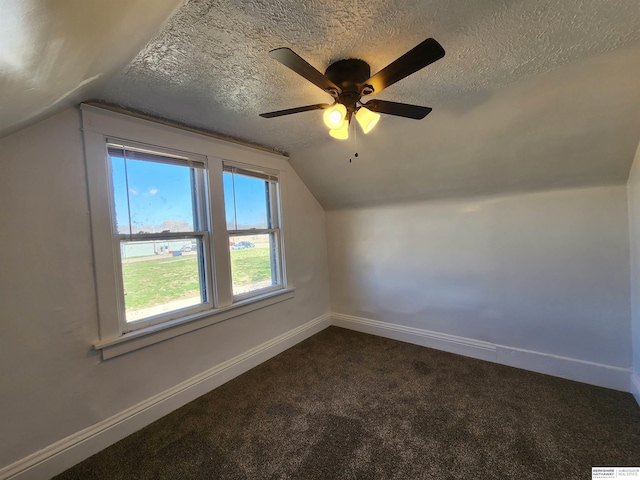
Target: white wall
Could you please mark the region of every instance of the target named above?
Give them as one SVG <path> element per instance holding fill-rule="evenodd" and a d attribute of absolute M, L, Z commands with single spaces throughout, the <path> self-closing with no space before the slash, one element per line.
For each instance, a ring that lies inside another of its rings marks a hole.
<path fill-rule="evenodd" d="M 327 217 L 332 312 L 483 341 L 549 355 L 587 362 L 618 368 L 627 389 L 631 361 L 629 287 L 629 248 L 625 186 L 601 186 L 489 198 L 400 204 L 369 208 L 329 211 Z"/>
<path fill-rule="evenodd" d="M 329 312 L 328 276 L 324 211 L 288 165 L 286 193 L 283 206 L 287 230 L 286 237 L 289 282 L 296 287 L 295 298 L 105 361 L 92 347 L 98 336 L 86 181 L 79 110 L 69 109 L 47 120 L 0 140 L 0 320 L 0 468 L 81 430 L 119 413 L 252 348 Z"/>
<path fill-rule="evenodd" d="M 640 405 L 640 146 L 639 144 L 630 173 L 627 186 L 628 198 L 630 239 L 631 263 L 631 280 L 632 344 L 633 355 L 632 364 L 633 373 L 632 380 L 632 392 Z"/>
<path fill-rule="evenodd" d="M 326 216 L 329 259 L 325 242 L 325 213 L 291 168 L 284 206 L 287 226 L 288 277 L 296 288 L 295 298 L 104 362 L 91 346 L 98 338 L 88 207 L 79 112 L 74 108 L 0 140 L 0 452 L 0 468 L 120 412 L 329 311 L 328 263 L 331 271 L 332 311 L 623 368 L 631 366 L 629 294 L 629 243 L 625 186 L 607 186 L 470 200 L 428 202 L 329 212 Z M 638 161 L 629 185 L 634 247 L 640 237 L 632 214 L 638 207 Z M 639 315 L 634 316 L 635 369 L 638 373 Z"/>

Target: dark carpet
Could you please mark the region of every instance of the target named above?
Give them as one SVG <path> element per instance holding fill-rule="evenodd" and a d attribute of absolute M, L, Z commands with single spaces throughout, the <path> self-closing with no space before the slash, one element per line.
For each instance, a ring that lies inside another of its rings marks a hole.
<path fill-rule="evenodd" d="M 338 328 L 331 327 L 161 419 L 54 478 L 59 479 L 513 479 L 591 479 L 591 466 L 640 466 L 640 409 L 631 395 Z"/>

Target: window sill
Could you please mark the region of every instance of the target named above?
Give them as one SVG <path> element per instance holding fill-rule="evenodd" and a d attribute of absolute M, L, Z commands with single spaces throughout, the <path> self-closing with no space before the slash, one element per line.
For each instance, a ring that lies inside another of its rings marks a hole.
<path fill-rule="evenodd" d="M 197 313 L 189 316 L 145 328 L 124 334 L 118 337 L 99 341 L 94 344 L 94 349 L 101 349 L 103 360 L 115 357 L 198 329 L 290 299 L 294 297 L 295 288 L 289 288 L 267 293 L 237 302 L 229 306 Z"/>

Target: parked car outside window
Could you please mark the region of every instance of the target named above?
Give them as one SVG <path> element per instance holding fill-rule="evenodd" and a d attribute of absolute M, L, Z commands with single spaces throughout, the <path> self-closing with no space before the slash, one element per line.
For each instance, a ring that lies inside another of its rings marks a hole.
<path fill-rule="evenodd" d="M 245 241 L 241 241 L 231 246 L 232 250 L 239 250 L 249 248 L 253 248 L 256 246 L 251 242 Z"/>

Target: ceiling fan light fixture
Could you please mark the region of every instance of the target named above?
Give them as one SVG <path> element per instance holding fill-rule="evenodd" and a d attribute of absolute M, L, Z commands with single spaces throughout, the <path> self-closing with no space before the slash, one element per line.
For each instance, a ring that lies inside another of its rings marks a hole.
<path fill-rule="evenodd" d="M 349 135 L 349 124 L 346 120 L 340 128 L 332 129 L 329 132 L 331 136 L 337 139 L 344 140 L 348 139 Z"/>
<path fill-rule="evenodd" d="M 378 122 L 380 118 L 379 114 L 375 113 L 363 106 L 359 108 L 355 115 L 356 119 L 360 125 L 364 133 L 366 134 L 370 132 Z"/>
<path fill-rule="evenodd" d="M 347 122 L 345 122 L 347 111 L 345 106 L 341 104 L 337 103 L 331 107 L 326 109 L 323 115 L 323 118 L 326 125 L 332 130 L 340 129 Z"/>
<path fill-rule="evenodd" d="M 428 38 L 423 41 L 372 76 L 369 64 L 362 59 L 348 58 L 331 63 L 323 74 L 288 47 L 277 48 L 270 51 L 269 56 L 332 96 L 335 103 L 331 105 L 325 103 L 293 108 L 260 114 L 262 118 L 271 118 L 320 109 L 324 110 L 323 120 L 330 130 L 331 137 L 347 140 L 349 125 L 354 114 L 365 134 L 371 131 L 380 119 L 380 113 L 418 120 L 422 119 L 433 110 L 428 107 L 375 99 L 367 101 L 366 105 L 361 102 L 362 97 L 379 92 L 444 57 L 445 52 L 441 45 L 433 38 Z"/>

